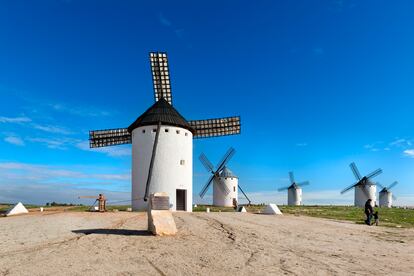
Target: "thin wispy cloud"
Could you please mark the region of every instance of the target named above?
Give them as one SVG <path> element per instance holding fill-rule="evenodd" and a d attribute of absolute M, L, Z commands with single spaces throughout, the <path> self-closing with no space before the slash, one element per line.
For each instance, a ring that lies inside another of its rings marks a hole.
<path fill-rule="evenodd" d="M 33 121 L 30 118 L 26 117 L 8 117 L 0 116 L 0 123 L 16 123 L 18 124 L 30 122 Z"/>
<path fill-rule="evenodd" d="M 412 139 L 402 138 L 397 138 L 390 142 L 378 141 L 371 144 L 368 144 L 364 145 L 364 148 L 373 152 L 388 151 L 396 150 L 400 151 L 402 150 L 404 151 L 408 149 L 409 150 L 413 145 L 413 141 Z M 405 152 L 404 153 L 406 156 Z"/>
<path fill-rule="evenodd" d="M 13 145 L 20 146 L 25 146 L 25 141 L 24 143 L 23 139 L 18 136 L 14 135 L 11 135 L 4 138 L 5 143 L 6 142 Z"/>
<path fill-rule="evenodd" d="M 64 138 L 45 138 L 36 137 L 32 138 L 27 138 L 28 141 L 35 143 L 39 143 L 49 148 L 50 149 L 54 149 L 67 150 L 69 146 L 70 146 L 77 140 Z"/>
<path fill-rule="evenodd" d="M 397 139 L 389 143 L 390 146 L 401 147 L 409 147 L 413 145 L 413 142 L 409 139 L 401 138 L 397 138 Z"/>
<path fill-rule="evenodd" d="M 80 181 L 90 181 L 101 182 L 109 180 L 118 181 L 130 181 L 130 173 L 124 173 L 110 174 L 106 173 L 102 174 L 96 173 L 90 173 L 88 168 L 84 168 L 84 170 L 74 169 L 69 167 L 48 165 L 41 165 L 28 163 L 14 162 L 4 162 L 0 164 L 0 177 L 3 179 L 17 179 L 31 181 L 35 180 L 40 181 L 57 181 L 60 179 L 62 183 L 62 178 L 69 179 L 73 182 Z"/>
<path fill-rule="evenodd" d="M 173 26 L 172 25 L 171 21 L 164 17 L 165 16 L 161 13 L 159 13 L 158 16 L 158 18 L 161 24 L 167 27 Z"/>
<path fill-rule="evenodd" d="M 59 103 L 52 103 L 54 104 L 49 104 L 47 105 L 53 109 L 55 111 L 68 113 L 74 115 L 85 117 L 94 117 L 107 116 L 111 115 L 111 113 L 107 111 L 97 109 L 93 107 L 83 107 L 81 106 L 75 107 Z"/>
<path fill-rule="evenodd" d="M 296 146 L 300 147 L 304 147 L 308 146 L 308 143 L 304 142 L 300 143 L 297 143 Z"/>
<path fill-rule="evenodd" d="M 173 23 L 173 22 L 165 17 L 163 13 L 159 13 L 158 15 L 158 19 L 161 25 L 169 29 L 174 33 L 177 38 L 181 39 L 181 40 L 185 38 L 185 29 L 181 28 L 177 28 Z M 187 47 L 191 48 L 192 46 L 188 42 Z"/>
<path fill-rule="evenodd" d="M 50 133 L 61 134 L 66 135 L 73 134 L 73 132 L 63 127 L 51 125 L 46 125 L 34 124 L 31 126 L 35 129 Z"/>

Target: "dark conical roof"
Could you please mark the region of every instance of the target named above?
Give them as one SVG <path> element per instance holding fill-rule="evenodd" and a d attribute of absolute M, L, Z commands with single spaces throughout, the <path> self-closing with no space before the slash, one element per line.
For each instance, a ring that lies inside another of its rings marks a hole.
<path fill-rule="evenodd" d="M 157 125 L 159 121 L 164 125 L 176 126 L 181 127 L 187 129 L 193 133 L 196 131 L 192 128 L 183 116 L 179 114 L 177 110 L 163 98 L 162 98 L 153 105 L 133 122 L 128 128 L 128 132 L 131 133 L 136 128 L 141 126 L 152 125 Z"/>

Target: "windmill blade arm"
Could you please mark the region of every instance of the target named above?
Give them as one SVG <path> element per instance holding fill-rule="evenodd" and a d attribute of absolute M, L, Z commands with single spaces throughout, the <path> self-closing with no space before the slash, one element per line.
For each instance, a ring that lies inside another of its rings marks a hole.
<path fill-rule="evenodd" d="M 389 190 L 396 186 L 398 183 L 398 181 L 396 181 L 392 183 L 387 189 Z"/>
<path fill-rule="evenodd" d="M 199 159 L 203 165 L 207 170 L 209 172 L 214 172 L 213 169 L 214 171 L 214 167 L 213 165 L 208 159 L 205 155 L 206 154 L 202 153 L 199 158 Z"/>
<path fill-rule="evenodd" d="M 203 198 L 208 189 L 212 182 L 215 177 L 215 175 L 212 175 L 207 182 L 203 187 L 200 193 L 199 194 L 200 198 Z"/>
<path fill-rule="evenodd" d="M 152 154 L 150 163 L 148 175 L 146 185 L 145 193 L 144 197 L 144 201 L 147 201 L 148 199 L 150 186 L 151 182 L 152 174 L 153 167 L 156 155 L 157 145 L 158 145 L 159 135 L 161 127 L 161 122 L 159 122 L 157 128 L 156 134 L 154 142 Z"/>
<path fill-rule="evenodd" d="M 350 167 L 356 179 L 359 181 L 363 178 L 362 177 L 357 167 L 356 166 L 356 165 L 353 161 L 350 165 Z"/>
<path fill-rule="evenodd" d="M 356 186 L 358 182 L 356 183 L 355 183 L 349 186 L 340 192 L 342 194 L 343 194 L 347 192 Z"/>
<path fill-rule="evenodd" d="M 368 178 L 366 179 L 371 179 L 375 177 L 376 176 L 377 176 L 382 173 L 382 169 L 379 169 L 375 170 L 375 171 L 371 173 L 366 176 Z"/>
<path fill-rule="evenodd" d="M 238 187 L 249 203 L 250 205 L 251 203 L 251 201 L 241 187 L 239 183 Z"/>
<path fill-rule="evenodd" d="M 195 120 L 189 121 L 190 125 L 196 132 L 193 138 L 207 138 L 220 136 L 235 135 L 241 133 L 241 121 L 240 116 L 235 116 L 233 117 L 229 117 L 212 119 L 200 120 Z"/>
<path fill-rule="evenodd" d="M 117 129 L 95 130 L 89 132 L 89 138 L 90 148 L 104 147 L 124 144 L 128 144 L 132 143 L 132 137 L 130 133 L 128 132 L 127 128 L 119 128 Z"/>
<path fill-rule="evenodd" d="M 155 102 L 156 102 L 162 98 L 166 99 L 172 106 L 172 97 L 171 90 L 170 77 L 167 54 L 164 52 L 150 52 L 150 61 L 152 74 L 154 94 L 154 98 Z"/>
<path fill-rule="evenodd" d="M 295 185 L 302 187 L 300 186 L 305 186 L 310 185 L 310 182 L 309 181 L 305 181 L 303 182 L 298 183 Z"/>
<path fill-rule="evenodd" d="M 382 189 L 386 188 L 378 182 L 376 182 L 376 185 L 380 187 Z"/>
<path fill-rule="evenodd" d="M 290 186 L 286 186 L 286 187 L 279 188 L 277 191 L 281 192 L 282 191 L 287 190 L 291 187 Z"/>
<path fill-rule="evenodd" d="M 293 172 L 289 172 L 289 177 L 291 184 L 294 184 L 295 183 L 294 174 Z"/>
<path fill-rule="evenodd" d="M 234 155 L 236 151 L 235 150 L 235 149 L 231 147 L 226 153 L 223 157 L 218 166 L 217 165 L 217 169 L 216 173 L 222 170 L 224 167 L 230 160 Z"/>

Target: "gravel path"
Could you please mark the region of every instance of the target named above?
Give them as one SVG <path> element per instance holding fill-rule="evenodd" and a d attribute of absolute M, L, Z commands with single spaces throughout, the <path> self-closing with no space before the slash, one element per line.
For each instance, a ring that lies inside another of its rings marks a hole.
<path fill-rule="evenodd" d="M 414 229 L 394 229 L 382 227 L 370 227 L 343 222 L 306 217 L 284 216 L 271 216 L 241 213 L 173 213 L 180 234 L 175 237 L 154 237 L 146 234 L 146 213 L 74 213 L 67 212 L 51 214 L 44 213 L 5 218 L 0 218 L 0 275 L 178 275 L 228 275 L 229 273 L 241 275 L 345 275 L 353 274 L 362 275 L 411 275 L 414 270 Z"/>

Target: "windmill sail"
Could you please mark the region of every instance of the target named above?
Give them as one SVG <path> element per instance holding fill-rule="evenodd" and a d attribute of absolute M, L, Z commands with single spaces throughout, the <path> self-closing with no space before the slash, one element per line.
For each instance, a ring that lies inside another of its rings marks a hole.
<path fill-rule="evenodd" d="M 153 83 L 154 95 L 155 103 L 162 98 L 166 99 L 172 106 L 172 98 L 170 80 L 170 76 L 168 62 L 167 54 L 164 52 L 150 52 L 150 59 L 152 75 Z"/>
<path fill-rule="evenodd" d="M 196 130 L 196 135 L 195 133 L 194 138 L 204 138 L 222 136 L 233 135 L 240 134 L 241 130 L 241 121 L 239 115 L 234 117 L 220 118 L 213 119 L 199 120 L 195 120 L 189 121 L 190 126 Z"/>
<path fill-rule="evenodd" d="M 130 133 L 129 133 L 127 128 L 120 128 L 116 129 L 96 130 L 89 132 L 89 138 L 90 148 L 93 148 L 110 146 L 126 144 L 130 144 L 132 142 L 132 138 Z"/>

